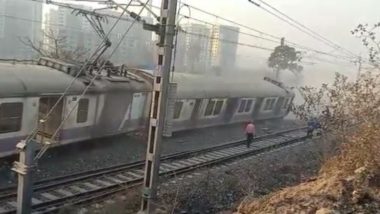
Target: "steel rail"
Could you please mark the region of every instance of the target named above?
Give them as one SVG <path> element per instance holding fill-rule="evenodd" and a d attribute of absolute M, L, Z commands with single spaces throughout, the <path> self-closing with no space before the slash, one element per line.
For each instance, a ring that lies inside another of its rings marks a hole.
<path fill-rule="evenodd" d="M 144 166 L 146 160 L 139 160 L 134 162 L 119 164 L 102 168 L 83 171 L 76 173 L 39 180 L 34 183 L 34 191 L 42 190 L 50 187 L 56 185 L 62 185 L 70 182 L 82 180 L 96 176 L 120 171 Z M 165 155 L 161 158 L 161 162 L 162 161 L 179 158 L 183 158 L 187 156 L 224 148 L 226 148 L 238 145 L 244 143 L 245 141 L 244 139 L 236 141 L 231 141 L 215 146 L 185 151 L 167 155 Z M 17 186 L 13 185 L 8 187 L 0 188 L 0 201 L 8 198 L 16 196 L 16 187 Z M 270 134 L 267 134 L 259 136 L 253 141 L 255 141 L 290 132 L 303 129 L 306 127 L 297 128 L 284 130 Z"/>
<path fill-rule="evenodd" d="M 33 205 L 33 209 L 39 212 L 51 212 L 65 206 L 65 204 L 80 204 L 95 200 L 96 198 L 111 194 L 139 184 L 143 181 L 143 175 L 142 170 L 144 166 L 144 161 L 137 161 L 133 163 L 117 165 L 111 167 L 99 169 L 58 177 L 37 182 L 34 191 L 36 197 L 32 198 Z M 162 164 L 160 170 L 160 176 L 171 176 L 190 172 L 205 167 L 209 167 L 253 155 L 266 152 L 277 148 L 286 146 L 306 139 L 305 133 L 302 128 L 292 129 L 261 136 L 256 139 L 256 144 L 253 144 L 251 149 L 247 149 L 243 146 L 244 140 L 226 143 L 216 146 L 203 149 L 197 149 L 165 156 L 162 159 Z M 12 192 L 1 196 L 0 201 L 0 213 L 15 213 L 14 200 L 16 193 Z M 259 145 L 260 148 L 253 147 L 253 145 Z"/>

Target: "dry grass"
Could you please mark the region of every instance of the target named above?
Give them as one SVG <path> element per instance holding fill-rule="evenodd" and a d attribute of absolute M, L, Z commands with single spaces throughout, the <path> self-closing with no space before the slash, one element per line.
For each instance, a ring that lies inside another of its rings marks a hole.
<path fill-rule="evenodd" d="M 303 88 L 302 93 L 305 98 L 305 104 L 294 108 L 294 112 L 301 118 L 306 119 L 318 115 L 325 131 L 333 135 L 333 139 L 340 144 L 340 150 L 336 155 L 326 160 L 321 169 L 317 178 L 313 181 L 301 183 L 297 186 L 287 188 L 258 200 L 241 204 L 238 212 L 242 214 L 267 213 L 315 213 L 319 210 L 329 213 L 377 213 L 380 208 L 380 154 L 380 125 L 378 124 L 380 116 L 380 97 L 379 90 L 380 86 L 377 75 L 365 74 L 358 81 L 350 82 L 344 77 L 338 74 L 335 83 L 331 86 L 324 85 L 321 89 Z"/>

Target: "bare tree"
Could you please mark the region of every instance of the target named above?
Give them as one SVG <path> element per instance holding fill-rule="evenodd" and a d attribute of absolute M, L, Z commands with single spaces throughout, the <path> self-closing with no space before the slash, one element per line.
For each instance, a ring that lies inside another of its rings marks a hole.
<path fill-rule="evenodd" d="M 68 44 L 67 36 L 54 32 L 55 31 L 51 29 L 41 31 L 43 34 L 43 39 L 37 41 L 33 41 L 28 37 L 20 38 L 21 42 L 32 49 L 37 53 L 39 57 L 47 57 L 73 62 L 83 62 L 86 58 L 89 51 L 82 47 L 69 48 L 72 46 Z"/>
<path fill-rule="evenodd" d="M 351 31 L 352 35 L 356 36 L 357 38 L 361 39 L 363 46 L 367 47 L 369 58 L 369 62 L 374 66 L 378 68 L 379 67 L 380 59 L 380 40 L 375 33 L 379 33 L 380 27 L 380 22 L 375 24 L 371 27 L 367 24 L 359 24 L 355 29 Z"/>
<path fill-rule="evenodd" d="M 293 112 L 301 119 L 306 120 L 312 117 L 318 117 L 324 130 L 328 133 L 333 134 L 342 145 L 339 155 L 333 158 L 326 163 L 323 169 L 330 172 L 337 171 L 342 171 L 351 173 L 356 169 L 360 167 L 365 167 L 369 169 L 373 172 L 379 173 L 380 169 L 380 160 L 378 153 L 380 146 L 380 75 L 375 73 L 368 72 L 361 74 L 357 80 L 349 81 L 347 77 L 337 73 L 334 83 L 330 85 L 324 84 L 321 88 L 303 87 L 299 89 L 304 100 L 303 104 L 293 107 Z M 373 28 L 368 29 L 368 25 L 359 25 L 352 33 L 357 37 L 361 39 L 363 44 L 368 50 L 370 62 L 376 69 L 380 62 L 380 41 L 376 39 L 376 34 L 374 30 L 380 28 L 380 24 L 375 24 Z"/>

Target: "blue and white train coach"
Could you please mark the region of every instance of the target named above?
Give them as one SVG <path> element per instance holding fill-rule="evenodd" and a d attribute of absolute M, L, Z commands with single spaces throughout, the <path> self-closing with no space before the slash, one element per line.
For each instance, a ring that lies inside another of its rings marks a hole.
<path fill-rule="evenodd" d="M 82 75 L 78 78 L 74 78 L 79 70 L 76 66 L 47 58 L 41 58 L 37 64 L 7 63 L 0 63 L 0 158 L 14 153 L 16 143 L 25 138 L 37 127 L 39 131 L 36 136 L 37 141 L 50 142 L 59 145 L 120 134 L 141 129 L 146 125 L 149 114 L 153 79 L 151 73 L 144 70 L 130 70 L 122 75 L 105 74 L 91 82 L 93 75 L 89 74 Z M 196 75 L 178 73 L 173 76 L 173 82 L 170 89 L 165 125 L 165 137 L 177 131 L 245 122 L 250 119 L 263 120 L 280 119 L 287 115 L 291 103 L 295 94 L 283 87 L 264 80 L 229 80 L 219 77 L 207 77 Z M 42 120 L 55 104 L 57 104 L 46 121 Z M 80 96 L 87 86 L 89 91 L 82 97 Z M 53 135 L 59 126 L 58 135 L 52 140 Z M 59 100 L 63 93 L 63 99 Z M 71 85 L 67 91 L 64 90 Z"/>

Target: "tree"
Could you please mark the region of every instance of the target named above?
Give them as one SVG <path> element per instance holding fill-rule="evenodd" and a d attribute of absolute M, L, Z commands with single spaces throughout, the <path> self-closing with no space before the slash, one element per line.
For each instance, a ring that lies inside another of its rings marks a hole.
<path fill-rule="evenodd" d="M 48 57 L 56 59 L 77 63 L 83 62 L 86 58 L 89 51 L 81 47 L 76 47 L 70 50 L 70 46 L 67 43 L 67 36 L 57 33 L 50 29 L 48 30 L 42 30 L 43 35 L 43 39 L 36 42 L 31 40 L 29 37 L 20 38 L 21 42 L 32 49 L 37 53 L 39 57 Z"/>
<path fill-rule="evenodd" d="M 332 173 L 334 170 L 351 173 L 360 167 L 364 167 L 372 173 L 377 173 L 380 177 L 380 159 L 378 153 L 380 149 L 380 75 L 371 72 L 367 72 L 360 75 L 358 79 L 350 82 L 347 77 L 337 73 L 334 83 L 330 85 L 325 84 L 320 88 L 304 87 L 300 88 L 300 93 L 304 99 L 304 103 L 293 107 L 293 112 L 301 119 L 306 120 L 312 117 L 318 117 L 324 130 L 335 137 L 342 145 L 339 155 L 334 157 L 326 163 L 322 170 Z M 351 33 L 361 39 L 363 44 L 368 50 L 371 64 L 377 68 L 380 62 L 380 58 L 379 54 L 380 48 L 374 29 L 379 28 L 380 24 L 375 24 L 371 30 L 368 30 L 368 24 L 359 26 Z"/>
<path fill-rule="evenodd" d="M 380 22 L 375 24 L 370 28 L 368 24 L 359 24 L 355 29 L 351 31 L 352 35 L 356 36 L 357 38 L 361 39 L 363 46 L 367 48 L 369 57 L 369 62 L 374 66 L 377 68 L 379 67 L 380 59 L 380 41 L 376 36 L 376 31 L 379 31 L 380 27 Z"/>
<path fill-rule="evenodd" d="M 284 44 L 284 39 L 281 40 L 281 45 L 276 47 L 274 51 L 271 54 L 268 60 L 268 66 L 274 70 L 277 80 L 279 77 L 279 72 L 282 70 L 289 70 L 293 72 L 294 74 L 298 75 L 303 69 L 303 67 L 298 63 L 300 62 L 302 58 L 301 56 L 301 52 L 295 50 L 295 48 L 290 47 Z"/>

